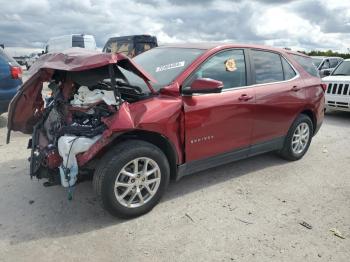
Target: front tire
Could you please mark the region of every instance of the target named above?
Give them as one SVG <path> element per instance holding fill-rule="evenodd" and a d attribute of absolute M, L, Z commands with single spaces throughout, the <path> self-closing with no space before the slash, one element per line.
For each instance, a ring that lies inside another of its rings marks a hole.
<path fill-rule="evenodd" d="M 128 140 L 119 144 L 115 147 L 102 158 L 94 174 L 93 181 L 94 189 L 101 204 L 108 212 L 114 216 L 125 218 L 137 217 L 150 211 L 159 201 L 168 186 L 170 175 L 170 171 L 169 164 L 165 155 L 159 148 L 145 141 L 132 140 Z"/>
<path fill-rule="evenodd" d="M 312 139 L 313 133 L 313 124 L 311 120 L 307 115 L 301 114 L 297 118 L 292 125 L 289 130 L 282 149 L 279 153 L 284 159 L 292 161 L 299 160 L 304 156 L 308 149 L 310 145 Z"/>

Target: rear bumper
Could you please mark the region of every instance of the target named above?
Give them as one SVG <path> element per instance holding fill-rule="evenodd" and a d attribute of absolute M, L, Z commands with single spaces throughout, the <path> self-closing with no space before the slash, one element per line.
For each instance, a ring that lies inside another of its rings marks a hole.
<path fill-rule="evenodd" d="M 336 104 L 335 105 L 333 104 L 327 104 L 326 107 L 327 110 L 334 110 L 341 111 L 350 112 L 350 104 L 349 102 L 348 106 L 340 105 L 340 106 Z"/>
<path fill-rule="evenodd" d="M 328 109 L 344 111 L 350 112 L 350 92 L 349 95 L 344 95 L 330 94 L 326 94 L 326 109 Z"/>

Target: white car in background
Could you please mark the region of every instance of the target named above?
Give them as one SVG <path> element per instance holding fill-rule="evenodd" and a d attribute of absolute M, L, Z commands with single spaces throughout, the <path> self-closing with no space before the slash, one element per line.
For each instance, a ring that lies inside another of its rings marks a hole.
<path fill-rule="evenodd" d="M 311 56 L 312 59 L 314 64 L 317 68 L 319 72 L 321 78 L 326 77 L 324 76 L 329 76 L 332 72 L 343 60 L 343 58 L 339 57 L 333 57 L 315 56 Z"/>
<path fill-rule="evenodd" d="M 45 53 L 54 53 L 59 52 L 75 47 L 84 48 L 90 50 L 96 50 L 96 43 L 95 39 L 93 35 L 77 34 L 73 34 L 69 35 L 65 35 L 53 37 L 49 39 L 45 46 Z"/>
<path fill-rule="evenodd" d="M 321 79 L 327 86 L 325 98 L 326 102 L 326 109 L 330 109 L 350 112 L 350 59 L 346 59 L 336 67 L 333 71 L 330 76 Z"/>

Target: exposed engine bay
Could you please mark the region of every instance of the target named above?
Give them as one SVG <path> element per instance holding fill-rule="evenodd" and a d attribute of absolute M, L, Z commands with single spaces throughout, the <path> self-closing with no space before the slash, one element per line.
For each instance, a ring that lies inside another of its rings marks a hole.
<path fill-rule="evenodd" d="M 46 178 L 49 180 L 43 184 L 46 186 L 60 184 L 64 187 L 70 188 L 75 185 L 78 179 L 78 175 L 83 172 L 78 165 L 76 156 L 86 151 L 100 139 L 103 133 L 107 128 L 105 120 L 114 115 L 119 109 L 122 103 L 131 103 L 149 97 L 150 93 L 145 92 L 139 87 L 130 85 L 127 80 L 122 78 L 117 81 L 116 77 L 106 78 L 106 72 L 101 73 L 97 72 L 95 76 L 91 76 L 91 72 L 86 71 L 78 72 L 70 72 L 56 71 L 51 80 L 43 89 L 42 94 L 44 105 L 42 116 L 38 122 L 34 125 L 32 137 L 29 142 L 28 146 L 31 150 L 30 163 L 30 175 L 39 179 Z M 72 84 L 67 93 L 65 90 L 65 80 Z M 108 70 L 103 67 L 101 72 Z M 90 77 L 86 77 L 88 73 Z"/>

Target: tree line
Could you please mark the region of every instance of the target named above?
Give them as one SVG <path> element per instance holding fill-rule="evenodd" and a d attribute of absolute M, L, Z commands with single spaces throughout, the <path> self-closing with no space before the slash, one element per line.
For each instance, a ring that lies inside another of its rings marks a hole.
<path fill-rule="evenodd" d="M 298 51 L 305 54 L 306 54 L 310 56 L 330 56 L 341 57 L 345 59 L 350 58 L 350 53 L 343 53 L 335 52 L 331 50 L 325 51 L 318 51 L 314 50 L 309 52 Z"/>

